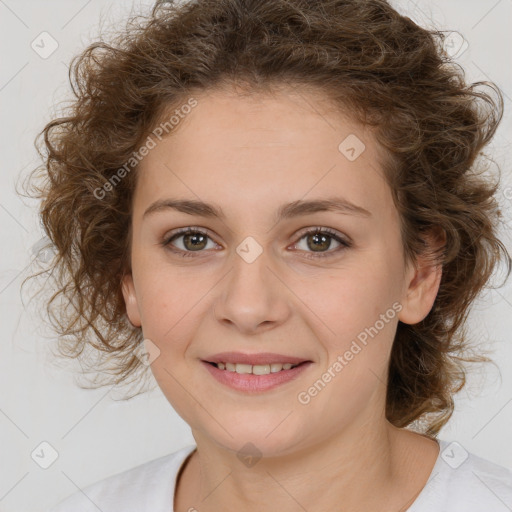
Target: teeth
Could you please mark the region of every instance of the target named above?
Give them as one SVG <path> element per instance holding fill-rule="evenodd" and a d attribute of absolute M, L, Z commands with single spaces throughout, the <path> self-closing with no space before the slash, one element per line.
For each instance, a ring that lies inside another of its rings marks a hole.
<path fill-rule="evenodd" d="M 215 365 L 220 369 L 241 374 L 245 374 L 264 375 L 278 372 L 282 370 L 288 370 L 297 366 L 299 364 L 293 365 L 290 363 L 275 363 L 263 365 L 234 364 L 228 362 L 224 363 L 220 362 Z"/>

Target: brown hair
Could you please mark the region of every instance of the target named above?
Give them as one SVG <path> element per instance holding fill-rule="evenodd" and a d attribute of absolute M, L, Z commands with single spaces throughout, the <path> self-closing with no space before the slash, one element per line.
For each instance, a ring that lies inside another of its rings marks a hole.
<path fill-rule="evenodd" d="M 497 233 L 501 212 L 495 197 L 500 177 L 493 183 L 483 173 L 487 168 L 478 156 L 494 134 L 503 114 L 503 97 L 496 85 L 485 81 L 467 85 L 462 69 L 443 51 L 444 32 L 422 28 L 393 9 L 385 0 L 198 0 L 178 4 L 158 3 L 147 17 L 135 17 L 109 42 L 95 42 L 73 59 L 69 77 L 76 98 L 65 116 L 50 121 L 38 136 L 44 135 L 44 166 L 32 176 L 43 181 L 33 194 L 42 199 L 40 213 L 43 226 L 57 253 L 46 267 L 55 291 L 47 305 L 49 316 L 60 337 L 60 352 L 70 357 L 84 356 L 85 347 L 100 356 L 93 366 L 119 383 L 138 378 L 142 364 L 133 352 L 143 333 L 128 322 L 120 286 L 122 276 L 130 267 L 130 217 L 137 166 L 115 179 L 165 113 L 184 103 L 194 93 L 242 83 L 248 92 L 270 91 L 281 85 L 322 93 L 355 119 L 373 127 L 376 139 L 387 152 L 383 167 L 400 216 L 404 255 L 409 260 L 426 251 L 443 267 L 442 280 L 433 308 L 424 320 L 412 326 L 399 322 L 389 365 L 386 416 L 398 428 L 427 417 L 426 434 L 435 435 L 453 413 L 453 395 L 465 385 L 464 361 L 489 360 L 480 355 L 468 356 L 469 338 L 463 327 L 472 302 L 487 283 L 502 256 L 510 275 L 511 259 Z M 447 242 L 435 252 L 424 241 L 433 228 L 444 230 Z M 497 94 L 495 99 L 476 87 L 485 85 Z"/>

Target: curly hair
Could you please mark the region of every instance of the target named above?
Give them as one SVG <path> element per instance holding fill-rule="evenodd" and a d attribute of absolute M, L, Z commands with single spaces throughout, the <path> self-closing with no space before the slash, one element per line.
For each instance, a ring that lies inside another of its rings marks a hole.
<path fill-rule="evenodd" d="M 59 337 L 59 351 L 67 357 L 87 359 L 83 349 L 99 356 L 93 368 L 116 383 L 139 379 L 143 365 L 133 352 L 143 338 L 141 329 L 128 323 L 120 279 L 130 268 L 131 210 L 137 175 L 135 156 L 145 138 L 171 110 L 185 104 L 192 94 L 240 84 L 247 93 L 270 92 L 276 87 L 283 86 L 320 93 L 359 122 L 372 127 L 377 141 L 385 151 L 382 166 L 399 215 L 404 259 L 412 261 L 421 253 L 442 266 L 442 279 L 433 307 L 423 321 L 410 326 L 399 321 L 388 368 L 386 418 L 394 425 L 401 428 L 427 418 L 425 434 L 435 436 L 454 411 L 453 395 L 466 384 L 465 362 L 487 361 L 481 354 L 469 355 L 470 340 L 464 325 L 471 306 L 501 260 L 505 259 L 509 278 L 512 260 L 497 234 L 502 213 L 495 195 L 501 178 L 491 181 L 482 150 L 492 138 L 503 115 L 503 94 L 493 82 L 466 83 L 463 69 L 443 50 L 444 31 L 422 28 L 382 0 L 194 0 L 158 3 L 147 15 L 130 16 L 127 25 L 108 42 L 99 39 L 72 60 L 69 80 L 75 97 L 64 116 L 52 119 L 39 134 L 35 144 L 45 164 L 32 172 L 30 178 L 39 183 L 33 193 L 41 202 L 39 218 L 56 252 L 44 272 L 51 277 L 54 292 L 46 309 Z M 434 251 L 426 239 L 435 229 L 444 231 L 445 243 Z M 38 148 L 44 134 L 44 151 Z"/>

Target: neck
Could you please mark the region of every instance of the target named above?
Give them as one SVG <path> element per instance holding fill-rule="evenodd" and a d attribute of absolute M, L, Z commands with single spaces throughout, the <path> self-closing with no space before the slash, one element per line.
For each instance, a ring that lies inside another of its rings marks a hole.
<path fill-rule="evenodd" d="M 350 426 L 332 436 L 284 455 L 263 457 L 251 465 L 242 464 L 235 451 L 224 448 L 199 432 L 193 431 L 197 449 L 182 473 L 176 499 L 176 512 L 199 510 L 203 512 L 217 512 L 236 509 L 252 512 L 260 511 L 263 503 L 271 504 L 272 509 L 284 512 L 302 510 L 310 512 L 335 510 L 340 511 L 406 510 L 425 485 L 438 453 L 437 443 L 417 434 L 393 426 L 383 418 L 380 423 L 370 422 Z"/>

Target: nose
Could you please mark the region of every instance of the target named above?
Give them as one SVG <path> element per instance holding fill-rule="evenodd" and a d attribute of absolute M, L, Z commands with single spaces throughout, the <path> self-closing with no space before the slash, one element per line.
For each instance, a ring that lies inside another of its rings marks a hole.
<path fill-rule="evenodd" d="M 237 253 L 234 258 L 233 267 L 228 273 L 221 288 L 221 292 L 214 302 L 214 316 L 220 322 L 238 329 L 241 333 L 248 334 L 255 333 L 275 327 L 286 321 L 290 314 L 288 299 L 289 291 L 276 271 L 271 267 L 267 251 L 263 251 L 255 259 L 242 257 Z"/>

